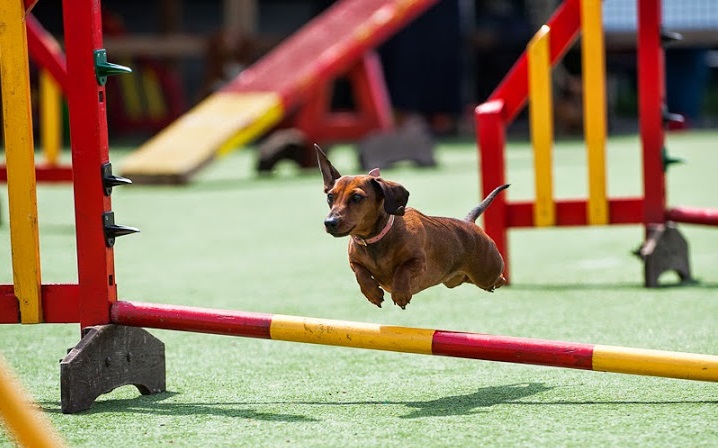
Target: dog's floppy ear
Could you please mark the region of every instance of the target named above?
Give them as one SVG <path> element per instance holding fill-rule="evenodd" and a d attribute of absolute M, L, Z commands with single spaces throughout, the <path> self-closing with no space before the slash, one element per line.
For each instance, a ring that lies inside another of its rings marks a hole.
<path fill-rule="evenodd" d="M 335 169 L 319 146 L 316 143 L 315 146 L 316 151 L 318 160 L 318 164 L 323 177 L 324 185 L 324 191 L 326 192 L 330 190 L 333 186 L 336 180 L 340 178 L 341 174 Z"/>
<path fill-rule="evenodd" d="M 387 213 L 394 215 L 404 215 L 409 196 L 409 192 L 401 185 L 395 182 L 385 180 L 381 178 L 374 178 L 372 182 L 378 192 L 384 199 L 384 208 Z"/>

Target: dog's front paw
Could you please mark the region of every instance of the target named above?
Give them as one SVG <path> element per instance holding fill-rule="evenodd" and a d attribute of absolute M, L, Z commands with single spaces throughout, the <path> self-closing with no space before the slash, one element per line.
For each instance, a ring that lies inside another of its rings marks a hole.
<path fill-rule="evenodd" d="M 411 301 L 412 295 L 408 293 L 392 293 L 392 299 L 395 305 L 399 306 L 401 309 L 405 309 L 406 307 L 409 303 Z"/>
<path fill-rule="evenodd" d="M 380 308 L 382 307 L 384 292 L 378 285 L 375 289 L 370 290 L 366 290 L 362 289 L 362 292 L 369 301 L 373 304 Z"/>

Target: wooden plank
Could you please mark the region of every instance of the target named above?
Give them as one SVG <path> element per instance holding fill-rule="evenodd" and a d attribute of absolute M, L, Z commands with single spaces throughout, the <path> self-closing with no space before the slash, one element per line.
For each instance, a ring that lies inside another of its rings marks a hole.
<path fill-rule="evenodd" d="M 133 385 L 144 395 L 159 393 L 166 390 L 165 348 L 163 343 L 143 329 L 117 325 L 87 326 L 84 336 L 77 346 L 70 351 L 60 364 L 61 384 L 61 408 L 63 413 L 74 413 L 89 409 L 98 396 L 125 385 Z"/>
<path fill-rule="evenodd" d="M 138 183 L 186 183 L 191 175 L 221 152 L 226 153 L 230 147 L 245 144 L 277 123 L 284 116 L 280 97 L 273 93 L 244 93 L 220 92 L 212 95 L 155 136 L 123 161 L 122 174 Z"/>

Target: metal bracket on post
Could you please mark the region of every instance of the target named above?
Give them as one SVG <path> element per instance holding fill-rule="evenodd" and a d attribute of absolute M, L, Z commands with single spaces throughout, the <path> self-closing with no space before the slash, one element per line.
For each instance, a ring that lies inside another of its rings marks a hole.
<path fill-rule="evenodd" d="M 108 62 L 106 51 L 105 49 L 99 49 L 94 51 L 94 61 L 97 84 L 103 87 L 107 81 L 107 76 L 121 74 L 131 73 L 132 69 L 128 67 Z"/>
<path fill-rule="evenodd" d="M 115 238 L 117 237 L 139 232 L 139 229 L 132 227 L 115 224 L 114 213 L 115 212 L 110 211 L 103 213 L 103 220 L 105 239 L 106 246 L 109 248 L 114 246 Z"/>
<path fill-rule="evenodd" d="M 67 355 L 60 363 L 61 389 L 61 408 L 63 413 L 69 414 L 89 409 L 97 397 L 125 385 L 133 385 L 144 395 L 166 391 L 165 346 L 161 341 L 142 328 L 114 325 L 85 327 L 83 338 Z"/>
<path fill-rule="evenodd" d="M 130 179 L 123 177 L 114 175 L 112 171 L 112 164 L 108 162 L 102 165 L 101 170 L 102 175 L 104 192 L 105 196 L 110 196 L 112 192 L 112 188 L 116 186 L 120 186 L 132 184 L 132 182 Z"/>
<path fill-rule="evenodd" d="M 662 273 L 673 270 L 677 273 L 680 279 L 680 284 L 696 283 L 691 275 L 688 254 L 688 244 L 673 222 L 667 222 L 663 224 L 652 224 L 647 226 L 647 236 L 645 242 L 633 253 L 644 261 L 644 278 L 646 287 L 659 287 L 658 279 Z"/>
<path fill-rule="evenodd" d="M 675 42 L 683 40 L 683 36 L 680 33 L 668 30 L 662 27 L 661 26 L 660 34 L 661 38 L 661 42 L 664 47 L 669 45 Z"/>

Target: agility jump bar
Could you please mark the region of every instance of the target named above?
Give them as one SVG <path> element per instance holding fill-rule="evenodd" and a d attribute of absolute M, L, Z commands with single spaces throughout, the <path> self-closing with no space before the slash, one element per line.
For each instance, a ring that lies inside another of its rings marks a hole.
<path fill-rule="evenodd" d="M 546 340 L 475 333 L 424 329 L 387 325 L 249 312 L 220 310 L 204 308 L 137 302 L 117 301 L 111 307 L 111 322 L 120 325 L 245 337 L 431 355 L 597 371 L 718 382 L 718 356 Z"/>

